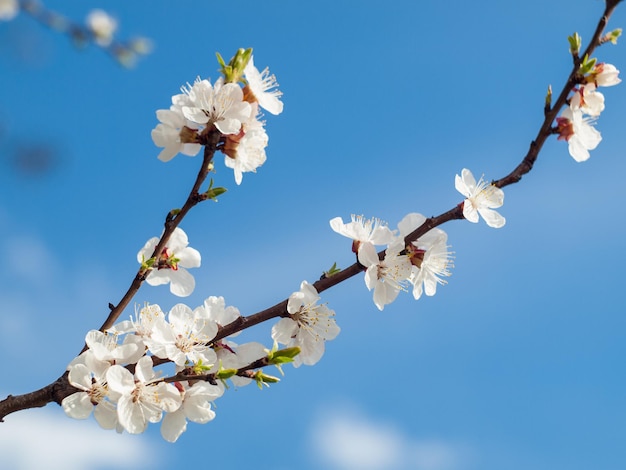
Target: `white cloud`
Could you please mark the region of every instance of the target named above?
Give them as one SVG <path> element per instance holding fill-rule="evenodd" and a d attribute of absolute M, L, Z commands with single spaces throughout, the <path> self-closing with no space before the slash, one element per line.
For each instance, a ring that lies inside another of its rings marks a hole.
<path fill-rule="evenodd" d="M 0 423 L 0 452 L 3 468 L 18 470 L 44 469 L 51 470 L 134 469 L 154 468 L 159 456 L 157 451 L 145 437 L 118 434 L 114 431 L 107 431 L 100 428 L 94 420 L 79 421 L 66 417 L 60 409 L 56 412 L 38 409 L 16 412 L 6 417 L 4 423 Z"/>
<path fill-rule="evenodd" d="M 467 447 L 435 439 L 415 439 L 405 435 L 398 429 L 392 425 L 373 421 L 362 414 L 344 407 L 321 413 L 313 427 L 311 441 L 314 455 L 332 468 L 342 470 L 385 470 L 390 469 L 433 470 L 458 470 L 467 466 L 469 453 Z"/>
<path fill-rule="evenodd" d="M 41 239 L 31 235 L 23 236 L 9 238 L 5 240 L 3 246 L 5 265 L 11 267 L 11 271 L 13 275 L 21 276 L 24 280 L 40 284 L 44 283 L 55 277 L 54 275 L 58 262 L 52 253 Z"/>

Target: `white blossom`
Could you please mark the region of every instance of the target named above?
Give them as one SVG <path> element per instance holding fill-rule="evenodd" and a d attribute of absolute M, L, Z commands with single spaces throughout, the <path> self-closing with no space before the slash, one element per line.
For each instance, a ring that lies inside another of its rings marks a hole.
<path fill-rule="evenodd" d="M 243 92 L 239 85 L 232 83 L 224 84 L 221 78 L 212 86 L 208 80 L 196 81 L 188 91 L 190 104 L 182 107 L 182 113 L 189 120 L 199 124 L 208 125 L 212 124 L 223 134 L 238 134 L 241 128 L 241 124 L 249 118 L 251 109 L 249 103 L 243 101 Z"/>
<path fill-rule="evenodd" d="M 605 101 L 603 93 L 598 92 L 596 86 L 592 83 L 586 85 L 581 86 L 574 90 L 574 93 L 570 101 L 570 108 L 573 110 L 580 109 L 582 112 L 591 116 L 598 116 L 605 109 Z"/>
<path fill-rule="evenodd" d="M 366 219 L 361 215 L 351 215 L 351 222 L 343 223 L 341 216 L 330 220 L 330 225 L 333 230 L 338 233 L 353 240 L 352 251 L 357 254 L 360 263 L 367 266 L 361 258 L 361 251 L 365 246 L 369 246 L 368 251 L 375 250 L 374 245 L 382 245 L 391 243 L 394 239 L 394 232 L 389 229 L 386 223 L 376 218 Z"/>
<path fill-rule="evenodd" d="M 108 361 L 98 361 L 91 350 L 87 350 L 78 361 L 74 362 L 68 368 L 69 373 L 68 378 L 69 383 L 80 391 L 72 394 L 63 399 L 62 406 L 66 414 L 75 419 L 86 419 L 93 413 L 98 423 L 105 429 L 114 429 L 117 424 L 117 413 L 114 405 L 106 399 L 109 394 L 106 379 L 106 372 L 111 365 Z"/>
<path fill-rule="evenodd" d="M 302 281 L 299 292 L 292 293 L 288 299 L 287 310 L 290 316 L 282 319 L 272 327 L 272 338 L 276 341 L 289 347 L 296 346 L 300 347 L 301 351 L 294 359 L 294 366 L 298 368 L 301 364 L 312 365 L 318 362 L 324 353 L 324 342 L 333 339 L 339 334 L 340 330 L 334 319 L 335 313 L 324 305 L 316 305 L 320 298 L 315 288 L 306 281 Z"/>
<path fill-rule="evenodd" d="M 263 126 L 263 123 L 257 120 L 255 116 L 258 105 L 255 103 L 252 107 L 253 111 L 250 118 L 242 124 L 241 131 L 236 135 L 228 135 L 222 151 L 225 155 L 225 166 L 233 169 L 236 183 L 241 184 L 244 172 L 256 172 L 256 169 L 264 164 L 266 160 L 266 156 L 265 149 L 268 143 L 268 137 Z"/>
<path fill-rule="evenodd" d="M 367 269 L 365 275 L 365 284 L 369 290 L 374 290 L 373 297 L 374 302 L 378 309 L 382 311 L 386 305 L 394 301 L 401 290 L 406 292 L 411 271 L 411 264 L 407 255 L 401 252 L 404 250 L 404 240 L 398 239 L 388 246 L 385 252 L 384 259 L 381 261 L 375 249 L 370 243 L 363 246 L 359 253 L 359 260 Z"/>
<path fill-rule="evenodd" d="M 186 429 L 188 420 L 201 424 L 205 424 L 215 418 L 215 413 L 211 408 L 211 402 L 220 397 L 223 393 L 223 387 L 216 385 L 212 385 L 206 382 L 196 382 L 193 386 L 189 387 L 187 383 L 176 383 L 182 396 L 182 404 L 176 411 L 166 414 L 162 421 L 161 430 L 162 437 L 169 442 L 175 442 Z"/>
<path fill-rule="evenodd" d="M 413 286 L 413 295 L 416 300 L 420 298 L 424 290 L 427 296 L 433 296 L 436 292 L 437 284 L 447 284 L 441 277 L 448 277 L 452 274 L 449 269 L 452 265 L 452 254 L 448 251 L 447 240 L 447 234 L 441 229 L 433 228 L 407 246 L 407 255 L 412 265 L 409 281 Z M 400 233 L 403 238 L 425 223 L 426 217 L 418 213 L 410 213 L 397 225 Z"/>
<path fill-rule="evenodd" d="M 589 83 L 594 83 L 597 87 L 602 86 L 608 87 L 609 86 L 613 86 L 621 83 L 621 79 L 618 77 L 619 71 L 614 65 L 605 63 L 597 63 L 594 68 L 586 78 Z"/>
<path fill-rule="evenodd" d="M 152 139 L 156 146 L 164 148 L 158 156 L 159 160 L 166 162 L 170 160 L 179 153 L 189 156 L 193 156 L 197 155 L 201 148 L 200 144 L 187 141 L 190 137 L 186 134 L 193 135 L 195 130 L 198 128 L 197 124 L 188 121 L 183 115 L 180 107 L 174 104 L 167 110 L 157 110 L 156 114 L 157 118 L 160 122 L 151 132 Z M 181 96 L 187 97 L 185 95 L 176 95 L 172 97 L 172 102 L 179 102 Z M 185 138 L 181 137 L 185 134 Z"/>
<path fill-rule="evenodd" d="M 558 140 L 567 140 L 569 153 L 578 163 L 587 160 L 590 156 L 589 150 L 595 149 L 602 139 L 601 134 L 592 126 L 593 120 L 590 118 L 584 118 L 581 109 L 574 110 L 569 107 L 563 111 L 560 117 L 556 118 L 557 124 L 557 128 L 559 135 Z"/>
<path fill-rule="evenodd" d="M 250 57 L 249 61 L 244 70 L 244 75 L 248 83 L 247 90 L 243 91 L 249 91 L 262 108 L 274 115 L 280 114 L 283 110 L 283 103 L 279 100 L 283 93 L 276 89 L 278 86 L 275 76 L 270 74 L 267 67 L 261 72 L 254 66 L 253 57 Z"/>
<path fill-rule="evenodd" d="M 201 257 L 198 251 L 188 246 L 188 240 L 187 236 L 183 230 L 178 227 L 173 232 L 168 242 L 161 255 L 161 261 L 158 266 L 153 266 L 150 272 L 146 278 L 146 282 L 150 285 L 155 286 L 170 283 L 170 290 L 172 294 L 183 297 L 189 296 L 193 291 L 195 287 L 195 278 L 185 269 L 199 267 L 201 263 Z M 145 246 L 137 253 L 137 260 L 142 263 L 151 258 L 154 250 L 159 241 L 159 237 L 154 237 L 146 242 Z"/>
<path fill-rule="evenodd" d="M 161 420 L 163 411 L 168 412 L 175 412 L 180 406 L 182 401 L 179 391 L 172 384 L 161 382 L 153 383 L 157 378 L 152 365 L 152 359 L 145 355 L 137 362 L 134 376 L 125 368 L 119 365 L 113 365 L 107 370 L 106 377 L 109 388 L 117 400 L 117 413 L 119 422 L 126 431 L 132 434 L 136 434 L 144 432 L 149 422 L 155 423 Z"/>
<path fill-rule="evenodd" d="M 151 352 L 158 357 L 172 360 L 180 371 L 188 361 L 195 364 L 200 361 L 208 366 L 216 362 L 215 352 L 207 344 L 216 336 L 218 329 L 217 324 L 208 317 L 203 309 L 199 308 L 193 311 L 187 305 L 177 304 L 170 310 L 168 317 L 169 323 L 156 324 L 150 339 L 146 343 Z"/>
<path fill-rule="evenodd" d="M 112 364 L 119 363 L 134 363 L 145 354 L 145 346 L 141 337 L 134 335 L 125 335 L 124 339 L 122 344 L 118 344 L 119 332 L 112 329 L 105 332 L 94 330 L 89 331 L 85 338 L 85 342 L 88 348 L 92 351 L 95 358 L 100 361 L 107 361 Z"/>
<path fill-rule="evenodd" d="M 461 175 L 456 175 L 455 180 L 455 188 L 463 195 L 467 198 L 463 204 L 463 215 L 470 222 L 477 223 L 480 215 L 490 227 L 499 228 L 505 225 L 506 219 L 493 209 L 503 206 L 504 193 L 501 189 L 485 181 L 481 178 L 477 184 L 472 172 L 467 169 L 463 169 Z"/>

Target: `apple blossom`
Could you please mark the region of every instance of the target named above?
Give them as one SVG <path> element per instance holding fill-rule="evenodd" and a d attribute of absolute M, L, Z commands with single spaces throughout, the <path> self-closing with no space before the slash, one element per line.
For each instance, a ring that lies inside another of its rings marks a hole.
<path fill-rule="evenodd" d="M 595 149 L 602 139 L 601 134 L 591 125 L 594 121 L 590 118 L 584 118 L 581 109 L 572 109 L 568 107 L 563 112 L 560 117 L 556 118 L 557 124 L 558 140 L 566 140 L 568 143 L 568 149 L 570 154 L 578 163 L 587 160 L 590 156 L 589 150 Z"/>
<path fill-rule="evenodd" d="M 306 281 L 302 281 L 299 292 L 292 293 L 288 299 L 287 310 L 290 316 L 282 319 L 273 326 L 271 335 L 274 340 L 282 344 L 300 347 L 301 351 L 294 359 L 294 366 L 298 368 L 301 364 L 313 365 L 319 361 L 323 354 L 325 347 L 324 342 L 333 339 L 339 334 L 340 330 L 334 319 L 335 312 L 329 309 L 324 305 L 316 305 L 320 298 L 315 288 Z"/>
<path fill-rule="evenodd" d="M 467 169 L 463 169 L 461 175 L 456 175 L 455 180 L 455 188 L 466 198 L 463 204 L 463 215 L 470 222 L 477 223 L 480 215 L 490 227 L 499 228 L 505 225 L 506 220 L 497 212 L 492 209 L 503 206 L 504 193 L 501 189 L 485 181 L 481 178 L 477 184 L 472 172 Z"/>
<path fill-rule="evenodd" d="M 159 264 L 157 266 L 153 266 L 146 278 L 146 282 L 150 285 L 155 286 L 170 283 L 170 289 L 171 293 L 180 297 L 185 297 L 190 295 L 193 291 L 195 287 L 195 278 L 184 268 L 192 268 L 199 267 L 201 263 L 201 256 L 198 251 L 188 246 L 188 240 L 187 236 L 183 230 L 177 227 L 173 232 L 168 241 L 167 245 L 163 250 Z M 137 253 L 137 259 L 140 263 L 144 263 L 153 256 L 153 252 L 159 241 L 159 237 L 154 237 L 147 241 L 143 248 Z"/>

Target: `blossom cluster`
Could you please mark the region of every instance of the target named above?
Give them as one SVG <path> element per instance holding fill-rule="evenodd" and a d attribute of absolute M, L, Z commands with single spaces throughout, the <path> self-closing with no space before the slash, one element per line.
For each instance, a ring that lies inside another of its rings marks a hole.
<path fill-rule="evenodd" d="M 268 143 L 261 112 L 261 108 L 274 115 L 281 114 L 284 105 L 280 100 L 282 93 L 276 89 L 278 85 L 274 76 L 270 74 L 267 68 L 260 72 L 255 68 L 251 50 L 241 51 L 232 59 L 241 69 L 242 78 L 236 70 L 230 77 L 224 65 L 225 76 L 219 78 L 212 84 L 209 79 L 197 78 L 195 82 L 182 87 L 182 93 L 172 96 L 170 109 L 157 110 L 156 115 L 160 122 L 151 133 L 154 143 L 163 149 L 157 157 L 166 163 L 179 153 L 190 156 L 197 155 L 203 144 L 203 138 L 208 131 L 216 129 L 221 135 L 219 150 L 225 154 L 225 165 L 233 170 L 236 183 L 241 184 L 244 172 L 255 172 L 266 160 L 265 148 Z M 245 86 L 241 87 L 237 81 L 242 81 Z M 231 66 L 228 70 L 233 71 Z"/>
<path fill-rule="evenodd" d="M 66 397 L 61 403 L 65 413 L 72 418 L 87 419 L 92 413 L 101 427 L 134 434 L 145 432 L 148 424 L 161 422 L 161 434 L 166 441 L 175 442 L 186 429 L 188 420 L 203 424 L 216 417 L 210 405 L 225 392 L 227 378 L 236 386 L 244 386 L 255 380 L 259 386 L 278 381 L 275 377 L 251 370 L 265 357 L 265 365 L 275 365 L 280 368 L 281 364 L 291 362 L 297 367 L 302 364 L 313 365 L 323 356 L 325 341 L 334 339 L 340 331 L 334 320 L 334 312 L 323 305 L 316 305 L 320 297 L 314 287 L 304 281 L 300 290 L 289 297 L 286 317 L 281 319 L 271 331 L 276 346 L 270 351 L 258 342 L 237 344 L 229 338 L 217 339 L 218 330 L 240 319 L 240 312 L 233 306 L 226 307 L 223 297 L 208 297 L 201 306 L 193 309 L 182 303 L 175 305 L 166 316 L 157 304 L 145 305 L 129 320 L 122 321 L 105 332 L 94 330 L 87 333 L 85 340 L 88 349 L 70 363 L 68 381 L 78 391 Z M 164 378 L 154 368 L 155 364 L 174 369 L 172 377 Z M 276 342 L 288 345 L 287 349 L 278 352 Z"/>
<path fill-rule="evenodd" d="M 405 245 L 405 237 L 424 223 L 426 219 L 422 214 L 412 213 L 404 217 L 396 230 L 389 229 L 386 223 L 378 219 L 366 219 L 362 216 L 353 215 L 350 222 L 344 223 L 340 217 L 330 220 L 330 226 L 335 232 L 352 239 L 352 250 L 357 256 L 358 261 L 365 269 L 365 283 L 368 289 L 373 291 L 373 299 L 376 306 L 381 310 L 388 304 L 394 301 L 400 291 L 408 291 L 408 286 L 412 285 L 413 298 L 419 299 L 424 291 L 430 296 L 435 295 L 437 284 L 447 283 L 442 277 L 449 277 L 452 255 L 448 250 L 446 233 L 442 230 L 435 228 L 411 243 Z M 376 245 L 386 245 L 382 258 L 377 254 Z"/>
<path fill-rule="evenodd" d="M 414 298 L 418 300 L 424 292 L 429 296 L 433 296 L 436 292 L 437 285 L 448 283 L 444 278 L 451 276 L 452 255 L 447 244 L 447 233 L 436 227 L 431 229 L 416 239 L 406 242 L 407 237 L 426 222 L 426 217 L 418 213 L 410 213 L 399 222 L 396 230 L 390 230 L 386 223 L 376 218 L 370 219 L 353 215 L 350 222 L 344 223 L 340 216 L 330 220 L 330 226 L 335 232 L 352 239 L 352 250 L 357 256 L 358 263 L 365 269 L 365 283 L 368 289 L 373 291 L 373 300 L 379 310 L 396 299 L 400 291 L 408 291 L 411 287 Z M 480 179 L 478 184 L 470 170 L 463 169 L 460 176 L 456 174 L 455 183 L 456 189 L 467 198 L 463 201 L 463 215 L 468 221 L 477 223 L 480 215 L 490 227 L 499 228 L 505 225 L 505 218 L 493 209 L 503 206 L 504 194 L 501 189 Z M 375 248 L 381 245 L 387 245 L 380 255 Z"/>
<path fill-rule="evenodd" d="M 68 367 L 70 384 L 80 391 L 63 399 L 62 406 L 68 416 L 83 420 L 93 414 L 102 428 L 135 434 L 145 431 L 148 424 L 162 421 L 161 435 L 172 443 L 185 431 L 188 420 L 199 423 L 205 423 L 213 419 L 215 415 L 210 404 L 224 393 L 224 383 L 216 378 L 226 368 L 236 371 L 267 355 L 266 349 L 259 343 L 237 344 L 227 340 L 215 340 L 219 328 L 237 319 L 240 315 L 236 307 L 226 307 L 223 297 L 208 297 L 202 305 L 194 309 L 182 304 L 175 305 L 166 316 L 157 304 L 146 305 L 137 312 L 134 318 L 119 323 L 106 332 L 94 330 L 88 332 L 85 339 L 88 349 L 72 361 Z M 154 364 L 173 364 L 175 377 L 192 377 L 186 380 L 164 380 L 154 368 Z M 252 379 L 233 375 L 230 380 L 237 386 L 247 385 Z M 212 374 L 213 381 L 192 379 L 199 374 Z"/>
<path fill-rule="evenodd" d="M 614 65 L 606 63 L 596 63 L 595 58 L 590 61 L 584 61 L 580 68 L 587 72 L 581 75 L 580 82 L 572 91 L 572 95 L 569 100 L 569 105 L 556 120 L 557 124 L 555 131 L 558 135 L 558 139 L 567 141 L 570 155 L 578 162 L 586 161 L 590 156 L 589 150 L 595 149 L 602 139 L 600 132 L 594 128 L 593 124 L 605 107 L 605 97 L 597 88 L 616 85 L 621 82 L 618 71 Z"/>

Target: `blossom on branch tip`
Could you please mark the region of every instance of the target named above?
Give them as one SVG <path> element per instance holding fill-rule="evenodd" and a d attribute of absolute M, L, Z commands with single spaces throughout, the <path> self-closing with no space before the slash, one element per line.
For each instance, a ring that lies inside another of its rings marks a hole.
<path fill-rule="evenodd" d="M 189 120 L 198 124 L 207 125 L 213 125 L 223 134 L 236 134 L 240 131 L 242 122 L 249 118 L 251 109 L 250 104 L 244 101 L 241 87 L 233 83 L 224 84 L 222 79 L 218 79 L 213 86 L 208 80 L 197 81 L 186 91 L 190 100 L 189 105 L 182 106 L 182 114 Z"/>
<path fill-rule="evenodd" d="M 591 124 L 594 122 L 592 118 L 583 117 L 583 112 L 579 109 L 573 109 L 570 107 L 564 110 L 560 117 L 556 118 L 557 125 L 556 130 L 559 135 L 557 140 L 564 140 L 568 142 L 568 149 L 570 154 L 578 163 L 587 160 L 590 156 L 589 150 L 595 149 L 602 139 L 601 135 Z"/>
<path fill-rule="evenodd" d="M 461 175 L 456 175 L 455 180 L 455 188 L 466 198 L 463 204 L 463 216 L 470 222 L 477 223 L 480 215 L 490 227 L 499 228 L 505 225 L 506 219 L 493 209 L 503 206 L 504 193 L 501 189 L 485 181 L 481 178 L 478 183 L 469 169 L 463 169 Z"/>
<path fill-rule="evenodd" d="M 294 366 L 298 368 L 301 364 L 313 365 L 319 361 L 325 350 L 325 341 L 334 339 L 339 333 L 340 329 L 334 320 L 335 312 L 329 309 L 324 305 L 316 305 L 320 298 L 315 288 L 306 281 L 302 281 L 299 292 L 292 293 L 288 299 L 287 310 L 289 317 L 283 318 L 272 327 L 272 339 L 282 344 L 299 347 L 302 351 L 294 359 Z"/>
<path fill-rule="evenodd" d="M 183 230 L 177 227 L 173 232 L 169 239 L 166 247 L 164 248 L 158 265 L 150 266 L 151 270 L 146 278 L 146 282 L 150 285 L 155 286 L 170 283 L 170 292 L 176 296 L 185 297 L 191 294 L 195 287 L 195 280 L 191 274 L 184 268 L 192 268 L 199 267 L 201 263 L 201 256 L 198 251 L 188 246 L 188 240 L 187 236 Z M 151 258 L 159 240 L 157 236 L 147 241 L 143 248 L 138 252 L 137 257 L 138 262 L 144 263 Z"/>
<path fill-rule="evenodd" d="M 283 93 L 274 88 L 278 87 L 275 76 L 270 74 L 267 67 L 261 72 L 254 66 L 253 57 L 250 57 L 249 61 L 244 70 L 244 75 L 248 83 L 244 90 L 247 101 L 258 102 L 261 107 L 274 115 L 280 114 L 283 110 L 283 103 L 279 100 Z"/>

